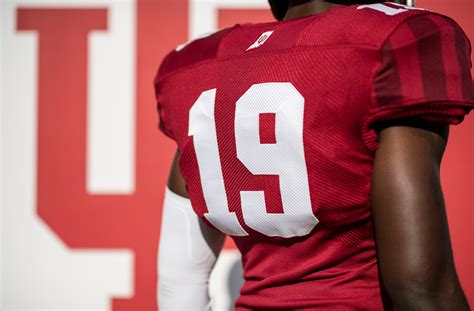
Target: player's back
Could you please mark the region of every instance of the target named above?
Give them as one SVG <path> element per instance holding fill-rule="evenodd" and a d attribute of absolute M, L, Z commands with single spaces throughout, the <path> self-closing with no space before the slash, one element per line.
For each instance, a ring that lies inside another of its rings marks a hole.
<path fill-rule="evenodd" d="M 465 71 L 469 46 L 464 34 L 454 22 L 440 15 L 390 4 L 378 4 L 363 6 L 337 7 L 318 15 L 279 22 L 250 25 L 237 25 L 178 48 L 164 61 L 156 80 L 156 87 L 162 130 L 176 141 L 181 154 L 180 169 L 186 181 L 193 208 L 204 221 L 232 237 L 242 254 L 245 282 L 236 306 L 241 309 L 269 309 L 380 310 L 382 305 L 370 208 L 370 185 L 376 138 L 373 126 L 378 121 L 414 116 L 459 123 L 472 105 L 470 74 Z M 419 56 L 428 48 L 432 59 L 424 60 Z"/>

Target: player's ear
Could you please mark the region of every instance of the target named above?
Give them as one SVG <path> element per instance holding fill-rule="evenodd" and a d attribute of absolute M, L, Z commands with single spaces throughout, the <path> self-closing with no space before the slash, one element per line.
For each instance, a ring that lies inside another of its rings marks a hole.
<path fill-rule="evenodd" d="M 278 21 L 283 20 L 287 12 L 289 5 L 289 0 L 268 0 L 272 12 L 275 19 L 280 20 Z"/>

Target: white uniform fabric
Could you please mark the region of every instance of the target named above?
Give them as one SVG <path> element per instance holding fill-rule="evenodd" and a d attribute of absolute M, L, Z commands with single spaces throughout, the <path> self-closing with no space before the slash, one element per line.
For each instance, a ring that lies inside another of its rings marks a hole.
<path fill-rule="evenodd" d="M 166 187 L 163 209 L 160 239 L 158 253 L 158 306 L 160 311 L 177 310 L 211 310 L 211 302 L 208 292 L 209 277 L 225 238 L 224 234 L 210 228 L 206 224 L 202 223 L 194 212 L 191 205 L 190 200 L 174 193 Z"/>

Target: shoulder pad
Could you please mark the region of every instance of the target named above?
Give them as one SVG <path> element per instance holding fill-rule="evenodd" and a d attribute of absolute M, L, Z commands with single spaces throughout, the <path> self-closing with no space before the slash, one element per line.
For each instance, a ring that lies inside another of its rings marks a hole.
<path fill-rule="evenodd" d="M 194 40 L 184 44 L 178 45 L 175 50 L 171 51 L 165 58 L 162 63 L 158 72 L 157 79 L 169 73 L 205 60 L 215 58 L 218 50 L 220 39 L 231 29 L 227 28 L 213 33 L 203 35 Z"/>
<path fill-rule="evenodd" d="M 298 45 L 302 46 L 309 45 L 362 45 L 380 47 L 389 35 L 406 20 L 416 16 L 430 14 L 436 14 L 426 10 L 394 3 L 386 3 L 349 6 L 331 10 L 324 18 L 319 19 L 315 19 L 314 24 L 307 28 L 302 36 Z"/>

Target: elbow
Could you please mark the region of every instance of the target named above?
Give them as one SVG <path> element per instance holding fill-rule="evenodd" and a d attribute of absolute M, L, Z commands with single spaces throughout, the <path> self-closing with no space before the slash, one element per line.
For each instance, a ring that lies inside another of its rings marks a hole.
<path fill-rule="evenodd" d="M 389 295 L 396 310 L 470 310 L 458 278 L 453 263 L 444 267 L 435 270 L 425 269 L 417 269 L 414 271 L 398 271 L 396 276 L 384 278 L 384 286 Z"/>

